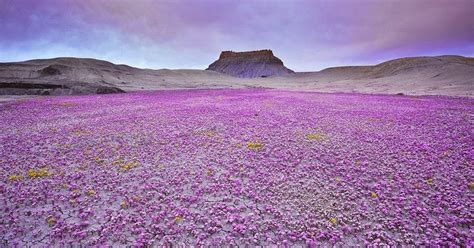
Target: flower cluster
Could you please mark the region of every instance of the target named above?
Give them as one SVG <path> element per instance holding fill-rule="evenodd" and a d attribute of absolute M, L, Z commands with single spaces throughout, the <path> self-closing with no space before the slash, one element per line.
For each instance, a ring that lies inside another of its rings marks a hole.
<path fill-rule="evenodd" d="M 41 169 L 29 169 L 27 173 L 28 177 L 31 178 L 40 178 L 50 176 L 52 174 L 47 168 L 43 168 Z"/>
<path fill-rule="evenodd" d="M 48 246 L 279 246 L 363 246 L 369 245 L 449 247 L 453 246 L 474 247 L 473 221 L 474 217 L 473 123 L 474 100 L 466 98 L 390 96 L 386 95 L 332 94 L 271 90 L 248 89 L 244 90 L 192 90 L 149 92 L 111 95 L 43 97 L 19 102 L 2 103 L 0 109 L 0 236 L 4 245 L 13 247 Z"/>

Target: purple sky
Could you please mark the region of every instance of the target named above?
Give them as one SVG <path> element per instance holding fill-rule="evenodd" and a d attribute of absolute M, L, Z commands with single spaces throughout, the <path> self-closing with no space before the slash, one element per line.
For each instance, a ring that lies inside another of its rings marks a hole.
<path fill-rule="evenodd" d="M 299 71 L 319 70 L 326 67 L 342 65 L 373 64 L 389 59 L 408 56 L 454 54 L 474 57 L 474 0 L 397 0 L 309 1 L 287 0 L 278 1 L 174 0 L 164 1 L 156 0 L 0 0 L 0 61 L 18 61 L 36 58 L 47 58 L 65 56 L 90 57 L 147 68 L 205 68 L 218 57 L 221 50 L 241 51 L 270 48 L 289 68 Z"/>

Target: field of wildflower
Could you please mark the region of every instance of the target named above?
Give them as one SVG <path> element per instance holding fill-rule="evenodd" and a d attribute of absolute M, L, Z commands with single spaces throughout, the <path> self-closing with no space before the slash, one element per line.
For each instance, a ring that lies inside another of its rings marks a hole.
<path fill-rule="evenodd" d="M 474 243 L 474 99 L 464 98 L 315 93 L 256 89 L 241 90 L 187 90 L 87 96 L 47 97 L 0 104 L 0 246 L 67 246 L 71 245 L 156 246 L 252 246 L 256 245 L 301 246 L 345 246 L 386 244 L 396 246 L 459 246 L 472 247 Z"/>

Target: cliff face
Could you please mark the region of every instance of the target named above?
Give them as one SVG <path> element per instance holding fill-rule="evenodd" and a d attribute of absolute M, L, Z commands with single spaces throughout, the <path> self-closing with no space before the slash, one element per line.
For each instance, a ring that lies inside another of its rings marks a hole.
<path fill-rule="evenodd" d="M 286 75 L 294 73 L 295 72 L 285 67 L 282 61 L 278 58 L 274 56 L 272 50 L 258 50 L 260 51 L 239 52 L 227 51 L 223 51 L 220 55 L 219 59 L 212 63 L 206 70 L 214 71 L 238 77 L 247 78 L 264 77 Z"/>

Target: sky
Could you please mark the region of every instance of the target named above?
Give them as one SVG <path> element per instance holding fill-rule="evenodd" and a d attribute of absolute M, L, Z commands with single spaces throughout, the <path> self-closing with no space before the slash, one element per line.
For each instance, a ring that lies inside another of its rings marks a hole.
<path fill-rule="evenodd" d="M 216 0 L 0 0 L 0 61 L 5 62 L 57 57 L 84 57 L 100 59 L 141 68 L 179 68 L 204 69 L 217 58 L 222 50 L 245 51 L 250 50 L 269 49 L 284 62 L 287 67 L 296 71 L 314 71 L 334 66 L 375 64 L 394 58 L 413 56 L 426 56 L 452 54 L 474 57 L 474 0 L 327 0 L 323 1 L 283 0 L 240 0 L 236 1 Z"/>

